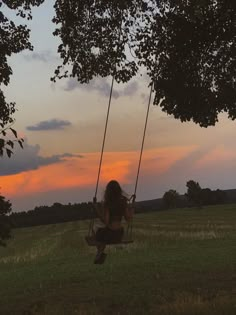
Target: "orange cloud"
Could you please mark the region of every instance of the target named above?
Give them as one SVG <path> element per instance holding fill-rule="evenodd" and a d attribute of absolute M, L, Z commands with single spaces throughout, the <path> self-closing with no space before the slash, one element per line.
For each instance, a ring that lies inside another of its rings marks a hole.
<path fill-rule="evenodd" d="M 48 191 L 90 186 L 95 186 L 97 178 L 100 153 L 88 153 L 83 154 L 84 158 L 67 158 L 62 162 L 41 167 L 37 170 L 33 170 L 14 175 L 6 176 L 1 176 L 1 193 L 9 197 L 16 196 L 26 196 L 38 192 L 43 192 Z M 139 157 L 139 152 L 132 151 L 130 152 L 105 152 L 102 165 L 100 180 L 100 185 L 105 185 L 109 180 L 114 179 L 119 181 L 123 184 L 131 183 L 135 181 Z M 176 161 L 184 158 L 196 148 L 195 147 L 171 147 L 146 150 L 143 154 L 141 169 L 142 176 L 147 176 L 166 172 Z"/>
<path fill-rule="evenodd" d="M 214 149 L 206 154 L 199 160 L 197 162 L 195 165 L 195 166 L 197 169 L 205 167 L 214 166 L 227 162 L 231 161 L 236 159 L 236 154 L 235 150 L 231 150 L 230 148 L 226 148 L 223 146 L 219 146 Z"/>
<path fill-rule="evenodd" d="M 177 147 L 173 146 L 175 147 L 169 147 L 159 148 L 151 150 L 145 151 L 143 157 L 142 170 L 145 175 L 156 173 L 156 174 L 160 174 L 164 173 L 169 170 L 170 167 L 175 163 L 180 160 L 181 160 L 186 157 L 192 152 L 196 149 L 196 146 L 181 146 Z"/>

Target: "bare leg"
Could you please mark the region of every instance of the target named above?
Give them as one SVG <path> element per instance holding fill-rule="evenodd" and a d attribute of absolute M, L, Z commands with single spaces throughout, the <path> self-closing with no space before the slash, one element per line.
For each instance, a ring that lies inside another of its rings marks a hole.
<path fill-rule="evenodd" d="M 105 249 L 106 245 L 107 244 L 102 244 L 102 243 L 98 245 L 97 246 L 97 255 L 103 253 Z"/>
<path fill-rule="evenodd" d="M 102 264 L 104 262 L 107 255 L 104 252 L 106 245 L 107 244 L 100 244 L 98 245 L 97 246 L 97 252 L 94 262 L 96 264 Z"/>

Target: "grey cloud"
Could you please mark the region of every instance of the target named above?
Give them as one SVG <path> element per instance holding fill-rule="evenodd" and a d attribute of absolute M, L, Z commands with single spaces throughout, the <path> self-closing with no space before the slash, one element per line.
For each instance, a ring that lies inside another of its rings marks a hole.
<path fill-rule="evenodd" d="M 142 93 L 140 94 L 142 101 L 142 103 L 145 104 L 147 103 L 149 99 L 149 95 L 144 93 Z"/>
<path fill-rule="evenodd" d="M 106 80 L 102 79 L 101 80 L 98 79 L 91 81 L 92 82 L 88 85 L 84 86 L 85 90 L 89 91 L 93 90 L 97 91 L 100 95 L 107 96 L 107 98 L 110 94 L 110 90 L 111 86 L 110 85 Z M 113 89 L 113 91 L 112 96 L 116 99 L 120 96 L 119 92 L 115 89 Z"/>
<path fill-rule="evenodd" d="M 77 155 L 66 153 L 59 155 L 53 155 L 48 157 L 44 157 L 38 156 L 37 159 L 40 166 L 43 166 L 52 164 L 56 163 L 61 162 L 65 159 L 63 158 L 72 157 L 76 157 L 83 158 L 83 156 L 81 155 Z"/>
<path fill-rule="evenodd" d="M 106 80 L 102 79 L 103 80 L 97 79 L 92 80 L 89 84 L 85 84 L 81 85 L 76 79 L 72 78 L 70 78 L 67 82 L 66 87 L 64 87 L 64 90 L 67 91 L 71 91 L 77 89 L 77 88 L 85 91 L 89 91 L 93 90 L 104 96 L 109 96 L 110 94 L 110 85 Z M 119 97 L 120 96 L 118 91 L 114 89 L 113 90 L 113 96 L 115 99 Z"/>
<path fill-rule="evenodd" d="M 59 58 L 50 51 L 42 51 L 40 52 L 35 52 L 29 53 L 26 55 L 24 55 L 24 59 L 28 61 L 39 61 L 45 63 L 51 62 L 56 60 Z"/>
<path fill-rule="evenodd" d="M 27 130 L 32 131 L 37 131 L 54 130 L 60 130 L 65 128 L 63 127 L 69 126 L 72 124 L 68 121 L 66 120 L 50 119 L 52 120 L 42 121 L 35 125 L 29 126 L 26 127 Z"/>
<path fill-rule="evenodd" d="M 91 92 L 93 90 L 99 93 L 100 95 L 108 97 L 110 94 L 111 83 L 108 83 L 107 80 L 103 79 L 98 79 L 98 78 L 93 80 L 88 84 L 80 84 L 76 79 L 72 78 L 70 78 L 67 82 L 65 87 L 64 88 L 65 91 L 72 91 L 76 89 L 80 89 L 85 91 L 89 91 Z M 112 97 L 116 99 L 122 96 L 133 96 L 138 89 L 138 84 L 135 80 L 134 82 L 130 83 L 122 90 L 113 89 Z"/>
<path fill-rule="evenodd" d="M 197 162 L 214 148 L 214 146 L 210 146 L 206 147 L 203 147 L 196 149 L 192 152 L 191 152 L 185 157 L 181 159 L 176 161 L 170 168 L 166 173 L 166 174 L 171 173 L 173 173 L 177 175 L 178 176 L 184 176 L 186 171 L 192 171 L 194 164 Z"/>
<path fill-rule="evenodd" d="M 125 87 L 123 93 L 124 96 L 133 96 L 136 92 L 138 89 L 138 84 L 135 80 L 134 82 L 132 82 Z"/>
<path fill-rule="evenodd" d="M 208 170 L 200 170 L 194 167 L 199 160 L 200 160 L 207 154 L 214 149 L 214 145 L 210 145 L 207 147 L 201 147 L 188 154 L 187 156 L 175 162 L 163 176 L 163 180 L 164 180 L 168 183 L 172 183 L 176 187 L 180 186 L 185 187 L 187 181 L 191 179 L 198 181 L 203 188 L 204 188 L 206 180 L 211 178 L 213 173 L 211 168 L 208 168 Z M 186 188 L 182 188 L 183 190 Z"/>
<path fill-rule="evenodd" d="M 0 164 L 0 176 L 11 175 L 20 173 L 26 171 L 38 169 L 39 167 L 53 164 L 63 162 L 64 159 L 68 157 L 68 158 L 72 157 L 83 158 L 83 156 L 81 155 L 66 153 L 57 155 L 53 155 L 48 157 L 43 157 L 39 155 L 40 147 L 39 145 L 32 145 L 28 144 L 27 139 L 24 143 L 24 149 L 22 149 L 18 146 L 15 147 L 14 153 L 11 158 L 3 157 Z"/>
<path fill-rule="evenodd" d="M 65 87 L 64 88 L 65 91 L 71 91 L 75 89 L 80 87 L 80 83 L 75 79 L 72 78 L 68 79 Z"/>

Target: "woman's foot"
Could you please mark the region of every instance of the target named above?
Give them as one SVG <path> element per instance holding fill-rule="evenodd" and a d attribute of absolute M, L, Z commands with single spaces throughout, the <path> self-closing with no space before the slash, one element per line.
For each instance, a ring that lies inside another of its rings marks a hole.
<path fill-rule="evenodd" d="M 97 254 L 95 258 L 94 263 L 95 264 L 103 264 L 106 258 L 107 254 L 104 253 L 104 252 L 101 252 L 97 253 Z"/>

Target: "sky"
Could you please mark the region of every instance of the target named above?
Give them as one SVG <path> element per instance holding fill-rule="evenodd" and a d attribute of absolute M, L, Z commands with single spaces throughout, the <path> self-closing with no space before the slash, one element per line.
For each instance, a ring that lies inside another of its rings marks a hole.
<path fill-rule="evenodd" d="M 64 204 L 92 201 L 95 192 L 101 148 L 105 124 L 111 78 L 97 78 L 85 86 L 72 79 L 64 79 L 53 83 L 49 80 L 60 61 L 57 51 L 60 41 L 52 35 L 55 26 L 51 22 L 53 15 L 53 0 L 47 0 L 41 7 L 33 9 L 33 20 L 27 23 L 31 29 L 31 41 L 34 46 L 34 51 L 25 51 L 10 58 L 9 62 L 13 71 L 10 84 L 4 91 L 8 101 L 15 101 L 17 105 L 16 121 L 14 127 L 20 136 L 24 138 L 24 150 L 16 146 L 12 158 L 2 157 L 0 165 L 0 193 L 12 202 L 13 211 L 26 211 L 42 205 L 50 205 L 57 201 Z M 186 193 L 186 182 L 191 179 L 197 181 L 202 188 L 221 189 L 236 188 L 236 143 L 234 138 L 236 131 L 236 121 L 231 121 L 223 113 L 219 118 L 219 123 L 214 127 L 202 128 L 192 122 L 182 123 L 161 111 L 159 107 L 151 105 L 137 192 L 137 200 L 160 199 L 168 189 L 174 189 L 181 194 Z M 118 180 L 126 193 L 133 195 L 149 93 L 147 76 L 137 76 L 131 81 L 122 85 L 115 84 L 112 101 L 98 192 L 98 200 L 102 198 L 107 182 L 112 179 Z"/>

